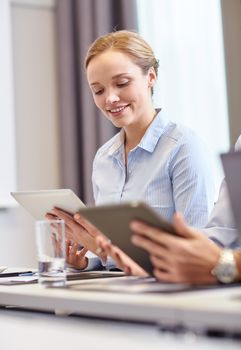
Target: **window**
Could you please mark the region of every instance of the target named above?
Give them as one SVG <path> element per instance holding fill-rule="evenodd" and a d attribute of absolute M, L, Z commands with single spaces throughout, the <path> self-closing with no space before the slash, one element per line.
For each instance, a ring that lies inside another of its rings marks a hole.
<path fill-rule="evenodd" d="M 229 131 L 225 72 L 222 27 L 220 0 L 214 0 L 137 0 L 139 24 L 139 32 L 152 46 L 160 63 L 158 84 L 155 91 L 154 101 L 157 106 L 163 107 L 170 119 L 189 126 L 200 134 L 210 151 L 214 166 L 214 171 L 218 185 L 223 174 L 219 154 L 229 149 Z"/>

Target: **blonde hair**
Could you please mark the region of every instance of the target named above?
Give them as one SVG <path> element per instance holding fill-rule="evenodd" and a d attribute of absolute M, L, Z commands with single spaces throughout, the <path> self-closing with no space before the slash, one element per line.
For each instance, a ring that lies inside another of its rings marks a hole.
<path fill-rule="evenodd" d="M 159 62 L 155 57 L 152 49 L 146 41 L 139 35 L 136 32 L 124 30 L 119 31 L 111 32 L 96 39 L 89 48 L 86 55 L 85 62 L 85 68 L 86 70 L 91 60 L 95 57 L 108 49 L 112 49 L 120 51 L 127 54 L 137 66 L 139 66 L 144 74 L 147 74 L 148 70 L 152 67 L 154 68 L 156 75 L 158 75 L 158 70 Z"/>

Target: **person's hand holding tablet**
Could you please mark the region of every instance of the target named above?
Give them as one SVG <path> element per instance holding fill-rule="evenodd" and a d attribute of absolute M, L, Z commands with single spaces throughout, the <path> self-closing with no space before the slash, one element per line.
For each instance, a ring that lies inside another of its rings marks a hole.
<path fill-rule="evenodd" d="M 97 238 L 96 236 L 96 243 L 100 249 L 96 249 L 104 253 L 112 258 L 118 268 L 124 271 L 126 275 L 132 275 L 137 276 L 144 277 L 148 276 L 148 273 L 135 262 L 126 254 L 119 248 L 111 243 L 108 239 L 102 236 L 98 236 Z"/>
<path fill-rule="evenodd" d="M 106 253 L 99 250 L 95 238 L 98 236 L 103 236 L 101 232 L 93 225 L 86 219 L 78 213 L 72 215 L 59 208 L 54 208 L 46 214 L 46 218 L 50 220 L 54 218 L 58 218 L 65 221 L 65 229 L 67 242 L 66 246 L 68 247 L 66 253 L 67 262 L 77 268 L 81 268 L 83 269 L 87 267 L 88 261 L 87 257 L 85 255 L 88 250 L 99 256 L 104 263 L 107 257 Z M 79 246 L 82 246 L 82 249 L 79 249 Z"/>

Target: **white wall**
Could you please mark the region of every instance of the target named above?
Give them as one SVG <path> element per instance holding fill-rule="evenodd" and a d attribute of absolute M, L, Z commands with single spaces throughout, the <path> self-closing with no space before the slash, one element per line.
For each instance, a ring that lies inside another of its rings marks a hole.
<path fill-rule="evenodd" d="M 162 107 L 167 116 L 174 122 L 185 124 L 195 130 L 201 137 L 209 150 L 210 164 L 213 168 L 217 190 L 223 177 L 223 172 L 219 156 L 220 153 L 229 150 L 229 128 L 226 83 L 221 11 L 220 0 L 148 0 L 136 0 L 139 5 L 140 32 L 153 47 L 160 64 L 158 84 L 155 88 L 154 101 L 158 107 Z M 147 11 L 151 16 L 146 16 Z"/>
<path fill-rule="evenodd" d="M 9 207 L 13 202 L 9 192 L 16 188 L 16 166 L 15 143 L 14 120 L 14 102 L 13 79 L 12 49 L 11 34 L 11 14 L 8 0 L 1 0 L 0 3 L 0 78 L 1 76 L 0 83 L 0 162 L 1 166 L 0 177 L 0 208 Z"/>
<path fill-rule="evenodd" d="M 23 190 L 56 188 L 60 187 L 59 160 L 58 115 L 56 64 L 55 10 L 53 1 L 26 1 L 16 0 L 11 2 L 12 38 L 14 65 L 15 98 L 16 144 L 17 166 L 17 190 Z M 35 266 L 36 262 L 34 228 L 34 220 L 22 209 L 17 207 L 11 209 L 0 211 L 0 265 L 23 266 Z"/>

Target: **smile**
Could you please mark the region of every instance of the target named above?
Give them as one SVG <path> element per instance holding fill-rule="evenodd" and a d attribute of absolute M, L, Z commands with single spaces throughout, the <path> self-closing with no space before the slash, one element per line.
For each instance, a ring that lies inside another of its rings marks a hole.
<path fill-rule="evenodd" d="M 127 106 L 123 106 L 115 108 L 109 110 L 109 112 L 114 113 L 118 113 L 125 109 Z"/>

